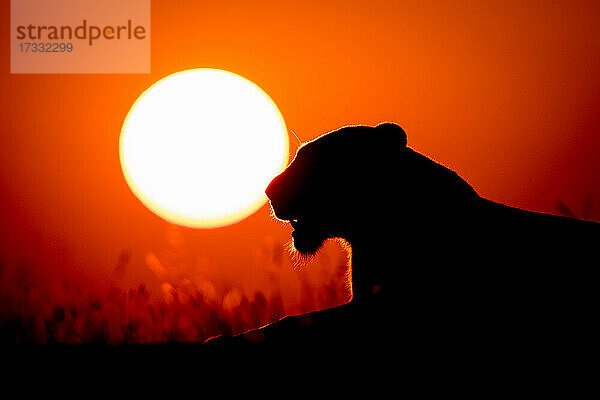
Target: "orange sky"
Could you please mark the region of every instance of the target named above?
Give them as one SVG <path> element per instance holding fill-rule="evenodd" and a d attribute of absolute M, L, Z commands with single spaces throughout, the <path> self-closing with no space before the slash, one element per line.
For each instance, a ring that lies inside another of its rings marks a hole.
<path fill-rule="evenodd" d="M 118 142 L 121 126 L 132 103 L 151 84 L 174 71 L 202 67 L 225 69 L 248 78 L 267 92 L 278 106 L 288 126 L 305 141 L 346 124 L 371 124 L 394 120 L 407 130 L 409 146 L 459 172 L 483 197 L 532 210 L 556 212 L 555 203 L 561 198 L 578 213 L 586 195 L 592 195 L 592 217 L 600 216 L 600 157 L 596 157 L 600 139 L 600 4 L 596 1 L 327 1 L 164 1 L 152 1 L 151 74 L 11 75 L 9 57 L 9 1 L 0 4 L 2 27 L 0 43 L 0 126 L 0 217 L 3 222 L 0 257 L 5 260 L 28 259 L 94 282 L 108 280 L 122 249 L 132 252 L 132 262 L 123 285 L 145 283 L 156 292 L 161 282 L 146 265 L 147 254 L 168 250 L 169 225 L 143 206 L 127 187 L 119 165 Z M 261 249 L 287 241 L 291 229 L 271 221 L 267 206 L 236 225 L 212 230 L 174 229 L 184 246 L 179 249 L 183 274 L 197 274 L 199 259 L 230 281 L 261 283 L 252 260 Z"/>

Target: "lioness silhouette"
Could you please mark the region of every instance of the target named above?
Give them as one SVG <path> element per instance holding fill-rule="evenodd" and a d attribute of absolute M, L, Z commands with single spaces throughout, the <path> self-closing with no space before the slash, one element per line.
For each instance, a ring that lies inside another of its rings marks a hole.
<path fill-rule="evenodd" d="M 266 343 L 346 344 L 363 342 L 423 355 L 451 351 L 471 355 L 546 355 L 554 357 L 589 345 L 595 314 L 597 256 L 595 249 L 600 233 L 600 224 L 559 216 L 532 212 L 502 205 L 480 197 L 472 187 L 454 172 L 407 147 L 407 137 L 402 128 L 390 122 L 373 127 L 350 126 L 326 134 L 302 146 L 287 169 L 272 181 L 266 191 L 276 218 L 291 223 L 294 248 L 304 256 L 315 254 L 326 239 L 342 238 L 351 246 L 352 300 L 345 305 L 310 314 L 310 324 L 298 323 L 298 317 L 287 317 L 259 331 Z M 242 335 L 228 340 L 244 341 L 249 335 Z"/>

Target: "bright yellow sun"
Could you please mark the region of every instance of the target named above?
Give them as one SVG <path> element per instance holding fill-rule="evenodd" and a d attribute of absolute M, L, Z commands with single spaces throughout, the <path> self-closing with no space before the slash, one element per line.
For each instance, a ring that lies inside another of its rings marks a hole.
<path fill-rule="evenodd" d="M 172 74 L 156 82 L 137 99 L 126 117 L 120 136 L 120 159 L 123 172 L 130 189 L 151 210 L 168 221 L 191 227 L 216 227 L 230 224 L 247 217 L 263 205 L 266 200 L 264 192 L 270 180 L 286 166 L 288 159 L 288 136 L 283 118 L 271 98 L 256 85 L 242 77 L 226 71 L 213 69 L 193 69 Z"/>

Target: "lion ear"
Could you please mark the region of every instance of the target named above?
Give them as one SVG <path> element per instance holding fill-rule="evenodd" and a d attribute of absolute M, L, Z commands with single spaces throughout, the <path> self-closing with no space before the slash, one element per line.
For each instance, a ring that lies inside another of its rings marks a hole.
<path fill-rule="evenodd" d="M 394 123 L 383 123 L 378 125 L 374 128 L 383 132 L 390 137 L 392 137 L 396 140 L 400 139 L 401 147 L 407 147 L 407 137 L 405 131 L 401 127 Z"/>

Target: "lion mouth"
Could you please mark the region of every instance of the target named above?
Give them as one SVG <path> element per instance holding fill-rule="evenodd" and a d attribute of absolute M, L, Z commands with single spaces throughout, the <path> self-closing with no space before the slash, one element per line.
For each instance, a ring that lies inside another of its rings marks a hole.
<path fill-rule="evenodd" d="M 326 239 L 326 235 L 322 234 L 316 225 L 315 225 L 303 218 L 295 218 L 288 220 L 294 229 L 291 235 L 294 241 L 294 246 L 301 254 L 308 255 L 315 254 L 322 245 Z"/>
<path fill-rule="evenodd" d="M 292 236 L 296 236 L 294 234 L 299 231 L 299 232 L 304 233 L 311 230 L 310 228 L 310 224 L 307 223 L 306 220 L 298 218 L 294 218 L 296 219 L 290 219 L 289 222 L 292 227 L 293 227 L 294 231 L 292 232 Z"/>

